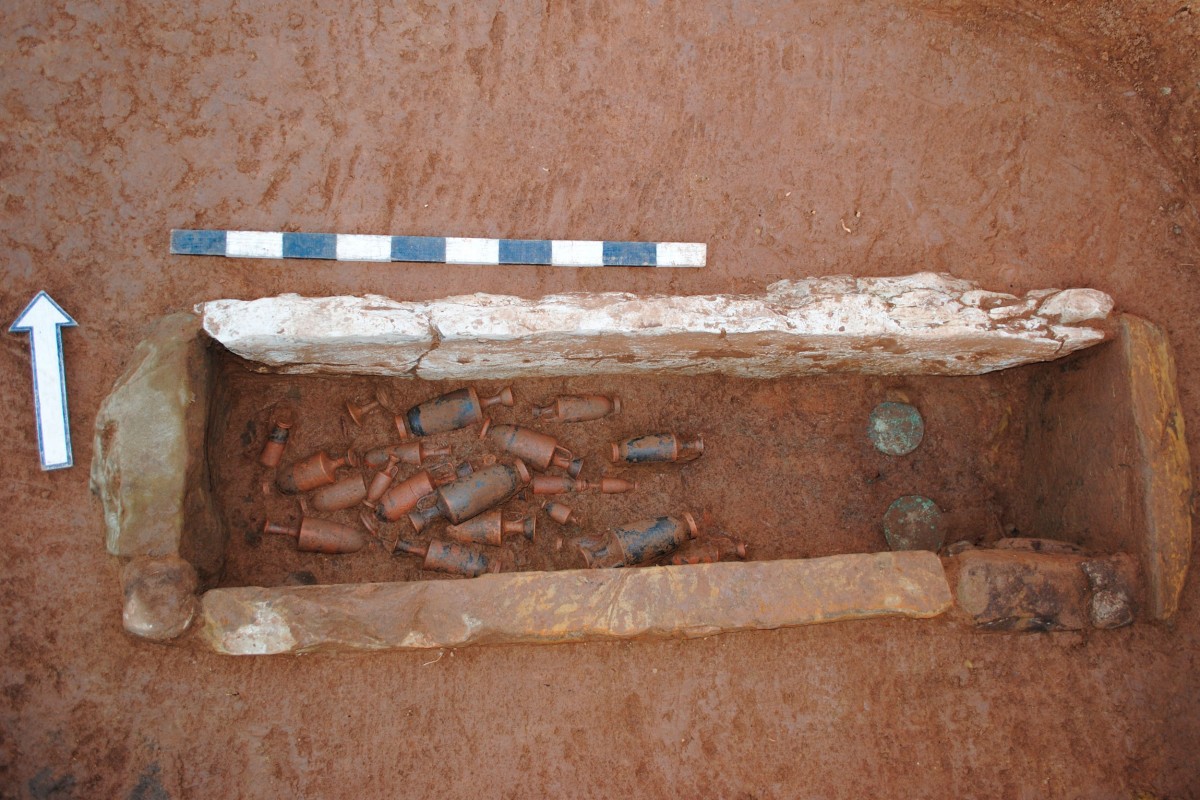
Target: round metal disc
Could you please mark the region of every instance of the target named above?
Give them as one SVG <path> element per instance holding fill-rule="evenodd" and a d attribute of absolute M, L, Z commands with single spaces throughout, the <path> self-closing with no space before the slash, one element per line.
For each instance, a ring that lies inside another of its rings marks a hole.
<path fill-rule="evenodd" d="M 944 532 L 941 525 L 941 511 L 931 499 L 916 495 L 908 495 L 896 499 L 888 508 L 883 518 L 884 533 L 890 548 L 894 551 L 905 550 L 922 550 L 939 551 L 944 541 Z"/>
<path fill-rule="evenodd" d="M 876 448 L 881 452 L 889 455 L 900 456 L 913 452 L 923 440 L 924 424 L 920 412 L 911 404 L 887 401 L 876 406 L 870 414 L 868 429 L 868 436 Z"/>

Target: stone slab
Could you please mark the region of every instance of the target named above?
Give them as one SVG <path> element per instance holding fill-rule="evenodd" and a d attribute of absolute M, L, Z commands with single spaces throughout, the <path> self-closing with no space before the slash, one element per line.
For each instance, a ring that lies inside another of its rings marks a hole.
<path fill-rule="evenodd" d="M 249 300 L 214 300 L 196 306 L 206 333 L 236 354 L 265 367 L 293 373 L 332 372 L 383 375 L 401 375 L 412 372 L 421 357 L 434 347 L 434 337 L 423 304 L 398 302 L 382 296 L 304 298 L 295 294 Z"/>
<path fill-rule="evenodd" d="M 203 595 L 199 637 L 217 652 L 239 655 L 341 650 L 417 649 L 490 644 L 699 637 L 729 631 L 771 629 L 841 620 L 887 616 L 934 617 L 951 607 L 951 594 L 940 559 L 928 552 L 843 555 L 816 559 L 623 569 L 487 575 L 475 579 L 329 586 L 215 589 Z"/>
<path fill-rule="evenodd" d="M 1192 544 L 1192 474 L 1170 345 L 1164 330 L 1133 315 L 1122 314 L 1115 321 L 1112 341 L 1039 369 L 1031 394 L 1041 400 L 1025 409 L 1027 458 L 1009 509 L 1012 524 L 1027 535 L 1071 541 L 1091 553 L 1132 553 L 1139 557 L 1146 596 L 1140 607 L 1150 619 L 1166 619 L 1175 612 L 1186 577 Z"/>
<path fill-rule="evenodd" d="M 1125 350 L 1130 372 L 1133 419 L 1139 453 L 1137 478 L 1142 488 L 1144 523 L 1140 554 L 1146 578 L 1150 615 L 1156 619 L 1167 619 L 1177 610 L 1189 564 L 1192 540 L 1191 520 L 1192 478 L 1183 419 L 1176 386 L 1176 370 L 1167 335 L 1163 329 L 1133 315 L 1123 315 L 1120 324 L 1120 341 Z"/>
<path fill-rule="evenodd" d="M 1094 290 L 1037 290 L 1022 297 L 983 290 L 973 283 L 946 275 L 920 273 L 903 277 L 863 278 L 840 276 L 776 282 L 762 295 L 665 296 L 643 297 L 625 293 L 562 294 L 532 300 L 511 296 L 476 294 L 423 303 L 404 303 L 377 296 L 312 298 L 287 295 L 250 301 L 216 300 L 198 305 L 206 332 L 238 355 L 279 371 L 410 375 L 432 380 L 507 379 L 532 376 L 647 372 L 687 374 L 718 373 L 761 378 L 847 371 L 881 374 L 969 375 L 1057 358 L 1105 339 L 1112 299 Z"/>
<path fill-rule="evenodd" d="M 1081 567 L 1086 558 L 1082 556 L 1054 555 L 1023 550 L 975 550 L 961 552 L 953 559 L 958 570 L 956 597 L 959 608 L 980 628 L 998 631 L 1047 631 L 1080 630 L 1088 625 L 1090 592 L 1088 581 Z"/>
<path fill-rule="evenodd" d="M 204 448 L 211 376 L 206 340 L 199 336 L 200 320 L 195 314 L 183 313 L 162 318 L 135 350 L 129 365 L 101 406 L 96 421 L 90 483 L 102 502 L 108 552 L 121 557 L 180 555 L 192 563 L 205 579 L 217 574 L 221 566 L 225 542 L 211 497 Z"/>

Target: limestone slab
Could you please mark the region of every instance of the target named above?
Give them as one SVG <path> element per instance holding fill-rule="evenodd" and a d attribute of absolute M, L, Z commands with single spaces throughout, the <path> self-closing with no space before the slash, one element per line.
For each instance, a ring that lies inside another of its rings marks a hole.
<path fill-rule="evenodd" d="M 429 303 L 430 320 L 438 335 L 438 347 L 423 358 L 416 374 L 427 379 L 467 379 L 640 372 L 689 374 L 718 373 L 763 378 L 850 371 L 877 374 L 974 374 L 1059 357 L 1106 338 L 1101 328 L 1064 324 L 1033 311 L 1044 291 L 1029 301 L 993 292 L 986 298 L 975 284 L 943 275 L 923 273 L 897 278 L 853 278 L 845 276 L 776 282 L 761 296 L 693 296 L 641 298 L 631 294 L 553 295 L 534 301 L 511 297 L 472 295 Z M 993 312 L 1015 306 L 1016 313 L 998 318 Z"/>
<path fill-rule="evenodd" d="M 114 555 L 127 557 L 181 555 L 193 563 L 202 575 L 209 576 L 219 570 L 225 544 L 208 489 L 208 474 L 204 451 L 211 374 L 205 340 L 199 336 L 200 318 L 187 312 L 162 318 L 134 351 L 131 362 L 103 402 L 96 419 L 91 482 L 103 505 L 107 549 Z"/>
<path fill-rule="evenodd" d="M 928 552 L 843 555 L 816 559 L 624 569 L 501 574 L 469 579 L 402 583 L 263 588 L 253 587 L 210 590 L 202 599 L 200 638 L 218 652 L 238 655 L 340 650 L 415 649 L 503 643 L 543 643 L 644 638 L 687 638 L 741 630 L 767 629 L 882 616 L 933 617 L 948 610 L 952 596 L 939 558 Z"/>
<path fill-rule="evenodd" d="M 382 296 L 304 298 L 295 294 L 249 300 L 213 300 L 195 307 L 202 316 L 204 331 L 234 353 L 262 366 L 292 373 L 331 372 L 385 375 L 409 374 L 421 357 L 433 347 L 433 336 L 423 304 L 401 303 Z"/>
<path fill-rule="evenodd" d="M 507 379 L 532 376 L 647 372 L 687 374 L 721 373 L 752 378 L 849 371 L 879 374 L 975 374 L 1060 357 L 1105 339 L 1111 299 L 1095 290 L 1037 290 L 1022 297 L 983 290 L 974 283 L 940 274 L 922 273 L 901 277 L 863 278 L 840 276 L 776 282 L 762 295 L 640 296 L 624 293 L 562 294 L 533 299 L 476 293 L 424 303 L 395 301 L 379 296 L 311 298 L 287 295 L 250 301 L 217 300 L 199 305 L 205 331 L 234 352 L 267 368 L 291 372 L 331 372 L 414 376 L 432 380 Z"/>

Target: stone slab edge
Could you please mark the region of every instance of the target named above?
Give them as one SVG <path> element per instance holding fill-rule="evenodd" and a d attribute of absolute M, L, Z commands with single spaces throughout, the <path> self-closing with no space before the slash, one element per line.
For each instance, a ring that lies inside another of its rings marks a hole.
<path fill-rule="evenodd" d="M 122 559 L 123 626 L 131 635 L 163 642 L 180 636 L 194 620 L 198 604 L 195 594 L 200 580 L 213 581 L 223 564 L 225 540 L 209 489 L 205 444 L 211 376 L 207 338 L 201 336 L 200 318 L 195 313 L 177 313 L 160 319 L 135 349 L 128 365 L 100 406 L 96 419 L 90 481 L 103 509 L 106 550 Z"/>
<path fill-rule="evenodd" d="M 490 575 L 473 579 L 300 587 L 214 589 L 203 595 L 199 639 L 217 652 L 236 655 L 454 647 L 482 644 L 545 643 L 633 639 L 689 638 L 734 631 L 772 629 L 841 620 L 891 616 L 926 618 L 939 615 L 951 608 L 952 596 L 941 562 L 931 551 L 844 555 L 813 559 L 610 570 L 588 570 Z"/>
<path fill-rule="evenodd" d="M 207 472 L 203 452 L 207 423 L 209 368 L 197 314 L 177 313 L 158 320 L 147 337 L 137 345 L 127 367 L 101 404 L 95 421 L 93 458 L 90 472 L 91 488 L 100 498 L 104 514 L 107 550 L 113 555 L 126 557 L 179 555 L 195 548 L 189 538 L 206 538 L 216 523 L 207 492 Z M 219 570 L 219 560 L 209 567 Z"/>
<path fill-rule="evenodd" d="M 1176 386 L 1176 369 L 1169 341 L 1163 329 L 1133 315 L 1121 315 L 1120 334 L 1130 372 L 1133 416 L 1140 456 L 1140 480 L 1143 490 L 1145 529 L 1140 556 L 1146 577 L 1149 609 L 1153 619 L 1164 620 L 1173 615 L 1177 609 L 1189 565 L 1192 541 L 1191 511 L 1192 483 L 1189 452 L 1186 445 L 1184 423 Z"/>
<path fill-rule="evenodd" d="M 649 371 L 688 374 L 718 372 L 755 378 L 842 371 L 966 375 L 1060 357 L 1105 339 L 1113 303 L 1107 295 L 1092 289 L 1036 290 L 1022 297 L 983 290 L 973 283 L 947 275 L 919 273 L 893 278 L 828 277 L 776 282 L 762 295 L 665 296 L 641 297 L 626 293 L 553 294 L 536 300 L 500 295 L 474 294 L 427 302 L 400 302 L 382 296 L 306 298 L 291 294 L 253 300 L 215 300 L 197 305 L 206 332 L 233 352 L 268 369 L 301 373 L 319 372 L 414 376 L 432 380 L 471 379 Z"/>

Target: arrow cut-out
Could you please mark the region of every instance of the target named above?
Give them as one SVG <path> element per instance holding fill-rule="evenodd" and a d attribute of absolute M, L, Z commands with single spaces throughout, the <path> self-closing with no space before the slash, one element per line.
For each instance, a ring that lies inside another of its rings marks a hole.
<path fill-rule="evenodd" d="M 40 291 L 24 309 L 10 328 L 10 332 L 30 332 L 30 341 L 34 397 L 40 457 L 43 471 L 66 468 L 73 466 L 61 332 L 63 326 L 77 326 L 76 321 L 69 315 L 44 291 Z"/>

